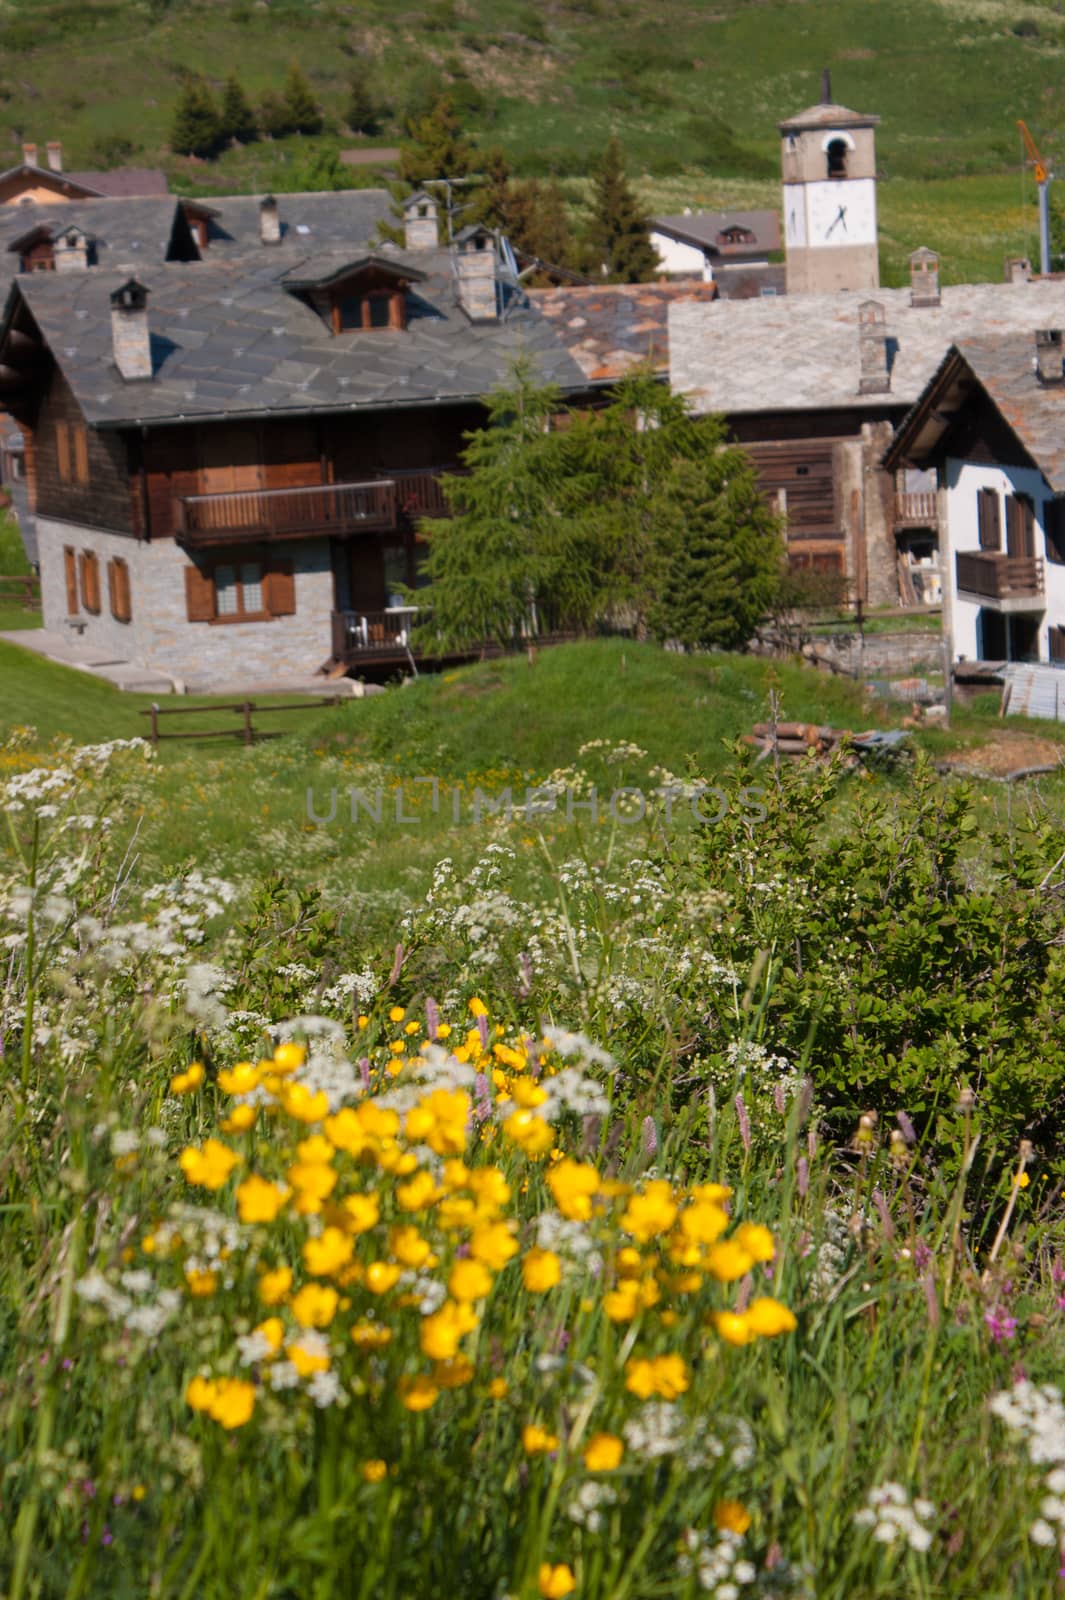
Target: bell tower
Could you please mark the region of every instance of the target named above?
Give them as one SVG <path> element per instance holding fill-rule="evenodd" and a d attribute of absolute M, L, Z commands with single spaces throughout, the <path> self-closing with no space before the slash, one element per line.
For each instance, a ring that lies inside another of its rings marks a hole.
<path fill-rule="evenodd" d="M 857 113 L 833 102 L 828 71 L 823 74 L 821 103 L 779 124 L 781 135 L 787 293 L 850 291 L 870 292 L 879 288 L 878 239 L 876 197 L 875 130 L 880 117 Z"/>

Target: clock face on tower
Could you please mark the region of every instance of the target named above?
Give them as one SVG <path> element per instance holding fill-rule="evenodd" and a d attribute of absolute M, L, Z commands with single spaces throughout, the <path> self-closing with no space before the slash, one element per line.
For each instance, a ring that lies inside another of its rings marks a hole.
<path fill-rule="evenodd" d="M 875 244 L 877 235 L 874 191 L 872 179 L 847 182 L 817 182 L 807 186 L 808 242 L 811 247 L 835 247 L 849 245 Z"/>

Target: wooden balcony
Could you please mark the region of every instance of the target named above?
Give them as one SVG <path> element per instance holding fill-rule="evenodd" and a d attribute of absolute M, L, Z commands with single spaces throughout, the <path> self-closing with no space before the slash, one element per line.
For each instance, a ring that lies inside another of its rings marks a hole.
<path fill-rule="evenodd" d="M 438 470 L 405 471 L 360 482 L 333 483 L 300 488 L 253 489 L 175 497 L 175 525 L 178 541 L 190 548 L 282 538 L 395 531 L 425 517 L 446 516 L 450 513 L 439 482 Z"/>
<path fill-rule="evenodd" d="M 956 556 L 956 579 L 958 592 L 1000 610 L 1037 610 L 1044 591 L 1043 559 L 1036 557 L 1018 557 L 999 551 L 978 551 L 974 552 L 958 552 Z"/>
<path fill-rule="evenodd" d="M 918 492 L 896 492 L 895 497 L 894 523 L 895 529 L 919 528 L 936 529 L 938 524 L 937 495 L 935 491 L 922 491 Z"/>
<path fill-rule="evenodd" d="M 332 659 L 351 664 L 390 659 L 406 661 L 412 659 L 410 640 L 412 630 L 418 615 L 418 607 L 391 607 L 381 611 L 361 612 L 353 610 L 332 612 Z"/>

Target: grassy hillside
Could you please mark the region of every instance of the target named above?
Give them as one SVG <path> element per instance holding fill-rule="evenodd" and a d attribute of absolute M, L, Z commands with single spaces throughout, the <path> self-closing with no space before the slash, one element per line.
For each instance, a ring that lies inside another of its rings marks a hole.
<path fill-rule="evenodd" d="M 446 82 L 464 103 L 468 128 L 483 142 L 504 146 L 519 169 L 579 177 L 612 131 L 622 135 L 634 170 L 649 175 L 649 198 L 695 204 L 733 178 L 735 200 L 756 201 L 775 194 L 778 159 L 776 120 L 818 98 L 822 65 L 832 66 L 835 97 L 883 117 L 879 140 L 888 278 L 914 240 L 948 244 L 965 270 L 999 276 L 1002 253 L 1035 241 L 1034 195 L 1029 178 L 1024 211 L 1016 118 L 1024 115 L 1052 157 L 1065 110 L 1065 15 L 1055 0 L 885 0 L 859 8 L 844 0 L 660 0 L 651 10 L 640 0 L 437 0 L 395 5 L 383 0 L 145 0 L 141 3 L 12 0 L 0 20 L 0 145 L 14 158 L 22 139 L 62 138 L 71 167 L 118 159 L 165 164 L 178 190 L 293 188 L 316 145 L 349 142 L 343 119 L 349 78 L 357 65 L 369 70 L 382 105 L 381 140 L 395 139 L 404 118 Z M 231 151 L 212 164 L 170 158 L 165 144 L 182 75 L 199 71 L 218 86 L 235 69 L 253 98 L 280 85 L 293 58 L 308 72 L 329 120 L 323 141 L 289 138 Z M 1001 188 L 941 181 L 1003 174 Z"/>

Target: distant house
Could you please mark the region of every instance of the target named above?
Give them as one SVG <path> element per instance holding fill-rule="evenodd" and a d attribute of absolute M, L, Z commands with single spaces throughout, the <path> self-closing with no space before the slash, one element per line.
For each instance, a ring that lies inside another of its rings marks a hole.
<path fill-rule="evenodd" d="M 402 592 L 419 584 L 423 549 L 415 532 L 419 516 L 447 514 L 438 475 L 457 463 L 465 434 L 484 420 L 483 395 L 504 381 L 519 353 L 568 394 L 584 393 L 588 380 L 555 331 L 503 268 L 495 237 L 482 228 L 465 229 L 451 250 L 437 248 L 435 201 L 416 195 L 408 205 L 405 245 L 325 247 L 292 234 L 228 258 L 147 263 L 142 276 L 106 270 L 20 273 L 12 280 L 0 333 L 0 397 L 24 434 L 27 473 L 35 507 L 45 626 L 78 628 L 88 641 L 192 685 L 310 674 L 319 668 L 367 670 L 408 659 L 411 610 Z"/>
<path fill-rule="evenodd" d="M 798 294 L 746 302 L 677 303 L 669 309 L 670 385 L 688 396 L 697 412 L 724 413 L 733 435 L 753 456 L 768 495 L 787 517 L 788 551 L 793 567 L 835 574 L 852 598 L 873 606 L 936 602 L 937 499 L 913 470 L 885 471 L 882 461 L 895 429 L 918 398 L 950 346 L 991 329 L 1032 337 L 1038 328 L 1065 326 L 1065 281 L 1043 280 L 939 288 L 938 257 L 923 249 L 912 254 L 910 289 L 881 289 L 870 299 L 854 293 Z"/>
<path fill-rule="evenodd" d="M 946 608 L 955 659 L 1000 661 L 1065 661 L 1065 336 L 1059 327 L 1027 335 L 970 339 L 954 343 L 896 432 L 884 460 L 889 470 L 912 468 L 936 472 Z"/>
<path fill-rule="evenodd" d="M 718 282 L 723 297 L 733 297 L 731 292 L 743 283 L 747 295 L 764 290 L 784 293 L 784 267 L 771 268 L 770 256 L 781 250 L 780 220 L 776 210 L 753 211 L 691 212 L 653 218 L 650 239 L 658 254 L 664 275 L 670 278 L 698 279 Z"/>
<path fill-rule="evenodd" d="M 46 145 L 46 166 L 38 165 L 38 146 L 33 143 L 22 144 L 22 163 L 0 173 L 0 207 L 17 205 L 50 204 L 104 198 L 160 198 L 170 193 L 166 175 L 160 169 L 122 168 L 106 171 L 64 171 L 61 142 L 53 141 Z"/>

